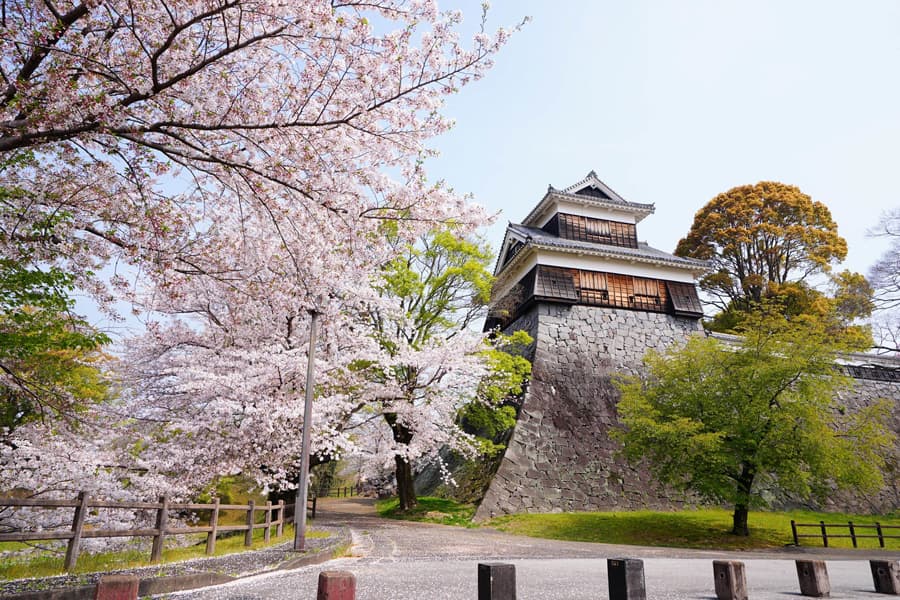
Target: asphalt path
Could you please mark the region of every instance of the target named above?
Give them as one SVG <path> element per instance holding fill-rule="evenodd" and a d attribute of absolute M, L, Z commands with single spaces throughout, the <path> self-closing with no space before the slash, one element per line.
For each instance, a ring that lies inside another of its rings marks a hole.
<path fill-rule="evenodd" d="M 348 557 L 309 567 L 252 577 L 225 585 L 170 595 L 181 600 L 315 600 L 319 571 L 343 570 L 353 572 L 357 581 L 357 600 L 460 600 L 477 598 L 477 563 L 504 562 L 516 565 L 517 596 L 520 600 L 555 599 L 609 599 L 606 559 L 622 557 L 643 559 L 648 599 L 715 599 L 712 559 L 742 560 L 745 564 L 751 599 L 798 599 L 799 589 L 794 561 L 798 558 L 827 560 L 833 598 L 876 598 L 867 559 L 874 558 L 900 559 L 899 552 L 868 552 L 863 554 L 821 549 L 789 549 L 764 552 L 714 552 L 556 541 L 514 536 L 487 529 L 468 529 L 379 519 L 375 515 L 370 502 L 361 498 L 323 502 L 319 523 L 349 525 L 353 544 Z"/>

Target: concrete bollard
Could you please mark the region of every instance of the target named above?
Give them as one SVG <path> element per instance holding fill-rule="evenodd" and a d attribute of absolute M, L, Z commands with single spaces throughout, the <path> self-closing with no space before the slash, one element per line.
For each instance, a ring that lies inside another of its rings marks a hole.
<path fill-rule="evenodd" d="M 718 600 L 748 600 L 748 595 L 744 563 L 740 561 L 720 560 L 714 560 L 713 565 L 715 590 Z"/>
<path fill-rule="evenodd" d="M 900 561 L 874 560 L 869 560 L 874 583 L 876 593 L 895 595 L 900 595 Z"/>
<path fill-rule="evenodd" d="M 515 565 L 503 563 L 478 563 L 478 600 L 516 600 L 516 593 Z"/>
<path fill-rule="evenodd" d="M 137 576 L 123 575 L 105 575 L 100 578 L 94 596 L 95 600 L 137 600 L 140 580 Z"/>
<path fill-rule="evenodd" d="M 830 585 L 825 562 L 818 560 L 796 560 L 796 565 L 800 587 L 801 595 L 817 597 L 828 597 L 830 594 Z"/>
<path fill-rule="evenodd" d="M 319 573 L 318 582 L 317 600 L 355 600 L 355 595 L 356 581 L 353 573 L 346 571 L 323 571 Z"/>
<path fill-rule="evenodd" d="M 609 593 L 610 600 L 646 600 L 646 592 L 643 563 L 641 559 L 615 558 L 607 560 Z"/>

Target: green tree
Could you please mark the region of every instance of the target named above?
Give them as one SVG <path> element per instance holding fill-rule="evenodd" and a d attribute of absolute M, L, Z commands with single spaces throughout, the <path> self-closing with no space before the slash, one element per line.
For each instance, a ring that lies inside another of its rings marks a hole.
<path fill-rule="evenodd" d="M 475 401 L 497 404 L 508 394 L 520 389 L 528 371 L 522 364 L 525 359 L 505 353 L 505 346 L 522 338 L 511 341 L 501 337 L 491 344 L 475 338 L 473 346 L 470 325 L 484 315 L 494 279 L 489 270 L 492 259 L 491 251 L 483 242 L 458 236 L 452 225 L 430 232 L 418 244 L 399 247 L 395 259 L 386 264 L 375 286 L 381 296 L 394 300 L 401 307 L 398 314 L 376 308 L 369 312 L 370 324 L 381 347 L 391 358 L 390 365 L 369 365 L 366 370 L 374 381 L 396 391 L 390 398 L 381 398 L 382 413 L 399 451 L 395 456 L 395 472 L 401 510 L 409 510 L 417 505 L 413 484 L 412 449 L 414 438 L 427 446 L 430 438 L 441 439 L 440 431 L 454 427 L 459 410 L 468 402 Z M 467 387 L 444 387 L 441 380 L 450 372 L 467 372 L 488 372 L 487 376 L 470 387 L 476 392 L 468 396 Z"/>
<path fill-rule="evenodd" d="M 73 289 L 72 277 L 54 268 L 42 269 L 26 266 L 14 260 L 2 259 L 0 263 L 0 375 L 0 423 L 7 435 L 18 426 L 36 419 L 75 419 L 87 403 L 98 403 L 107 397 L 108 386 L 98 366 L 105 356 L 99 350 L 110 340 L 105 334 L 98 332 L 72 313 L 73 302 L 70 296 Z"/>
<path fill-rule="evenodd" d="M 860 324 L 860 320 L 872 316 L 874 289 L 861 274 L 845 270 L 830 277 L 830 295 L 811 286 L 805 282 L 769 283 L 762 302 L 789 319 L 801 317 L 816 319 L 822 323 L 829 335 L 840 337 L 848 350 L 862 350 L 872 348 L 873 342 L 870 325 Z M 727 308 L 714 316 L 705 326 L 711 331 L 736 333 L 747 317 L 760 309 L 761 303 L 730 303 Z"/>
<path fill-rule="evenodd" d="M 688 235 L 678 242 L 676 255 L 711 261 L 712 271 L 701 279 L 700 287 L 709 294 L 720 309 L 746 309 L 750 304 L 762 302 L 771 284 L 806 281 L 812 274 L 829 272 L 832 263 L 843 259 L 847 252 L 847 243 L 837 232 L 837 226 L 826 206 L 800 191 L 797 187 L 777 182 L 761 182 L 754 185 L 739 186 L 717 196 L 698 211 Z"/>
<path fill-rule="evenodd" d="M 733 534 L 749 536 L 748 513 L 751 507 L 763 504 L 761 489 L 777 489 L 801 496 L 822 495 L 830 483 L 863 491 L 878 489 L 883 483 L 881 470 L 895 438 L 886 425 L 890 408 L 884 401 L 851 412 L 835 404 L 836 392 L 853 383 L 834 369 L 835 352 L 843 349 L 818 319 L 803 317 L 789 320 L 775 310 L 747 316 L 742 327 L 743 341 L 735 347 L 711 338 L 692 338 L 685 346 L 662 353 L 650 352 L 645 358 L 647 376 L 643 380 L 632 378 L 619 382 L 622 395 L 618 408 L 623 428 L 615 432 L 630 460 L 645 458 L 660 481 L 681 489 L 691 490 L 710 501 L 734 505 Z"/>
<path fill-rule="evenodd" d="M 104 356 L 99 351 L 110 339 L 73 313 L 75 277 L 54 265 L 59 256 L 57 230 L 66 226 L 71 217 L 63 210 L 30 221 L 18 205 L 32 201 L 31 195 L 21 188 L 0 186 L 0 245 L 6 253 L 0 260 L 0 404 L 0 428 L 8 435 L 16 428 L 32 420 L 74 419 L 86 403 L 98 402 L 106 397 L 107 385 L 98 367 Z M 0 172 L 30 158 L 30 152 L 16 157 L 5 157 L 0 163 Z"/>

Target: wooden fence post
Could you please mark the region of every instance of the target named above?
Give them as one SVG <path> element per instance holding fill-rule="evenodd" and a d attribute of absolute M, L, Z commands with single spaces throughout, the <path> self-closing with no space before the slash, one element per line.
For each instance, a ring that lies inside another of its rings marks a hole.
<path fill-rule="evenodd" d="M 854 525 L 852 521 L 848 521 L 849 530 L 852 542 L 853 547 L 856 548 L 858 547 L 857 542 L 857 537 L 856 537 Z"/>
<path fill-rule="evenodd" d="M 283 534 L 283 530 L 285 518 L 285 503 L 283 499 L 279 500 L 278 507 L 278 523 L 276 529 L 276 536 L 280 538 Z"/>
<path fill-rule="evenodd" d="M 248 504 L 247 519 L 247 526 L 248 528 L 245 534 L 244 546 L 248 547 L 252 546 L 253 536 L 254 515 L 255 507 L 255 501 L 250 500 Z"/>
<path fill-rule="evenodd" d="M 156 528 L 157 532 L 153 539 L 150 562 L 157 562 L 161 561 L 165 534 L 165 529 L 167 528 L 168 512 L 168 506 L 169 502 L 167 494 L 160 497 L 160 506 L 157 512 L 156 523 Z"/>
<path fill-rule="evenodd" d="M 81 491 L 78 496 L 77 500 L 78 504 L 75 508 L 72 527 L 72 536 L 68 542 L 64 565 L 65 570 L 69 571 L 74 568 L 80 551 L 80 544 L 85 516 L 89 501 L 89 497 L 85 491 Z"/>
<path fill-rule="evenodd" d="M 270 541 L 271 536 L 272 516 L 272 505 L 271 501 L 267 501 L 266 505 L 265 526 L 264 537 L 264 541 L 267 545 Z"/>
<path fill-rule="evenodd" d="M 880 523 L 879 522 L 875 522 L 876 529 L 881 549 L 882 548 L 886 547 L 885 546 L 884 538 L 882 528 Z"/>
<path fill-rule="evenodd" d="M 506 563 L 477 563 L 477 593 L 478 600 L 516 600 L 516 586 L 515 565 Z"/>
<path fill-rule="evenodd" d="M 799 546 L 798 534 L 797 529 L 796 521 L 795 520 L 791 520 L 791 527 L 793 536 L 794 544 L 795 546 Z"/>
<path fill-rule="evenodd" d="M 213 555 L 215 551 L 216 540 L 218 524 L 220 499 L 216 498 L 214 504 L 210 521 L 211 531 L 207 533 L 206 555 Z"/>
<path fill-rule="evenodd" d="M 828 539 L 827 534 L 826 525 L 824 521 L 820 521 L 820 526 L 823 542 L 824 547 L 828 548 Z"/>

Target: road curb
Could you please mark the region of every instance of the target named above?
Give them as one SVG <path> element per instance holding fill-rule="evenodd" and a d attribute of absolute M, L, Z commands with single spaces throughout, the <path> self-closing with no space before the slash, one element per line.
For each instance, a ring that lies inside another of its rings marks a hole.
<path fill-rule="evenodd" d="M 201 572 L 188 574 L 141 578 L 139 588 L 139 597 L 151 596 L 195 589 L 232 582 L 247 577 L 270 572 L 289 570 L 325 562 L 334 558 L 351 544 L 350 529 L 342 527 L 324 545 L 307 554 L 281 561 L 273 567 L 237 575 L 229 575 L 213 572 Z M 94 600 L 97 586 L 93 585 L 59 588 L 10 594 L 0 596 L 0 600 Z M 114 573 L 127 573 L 127 571 L 117 571 Z"/>

